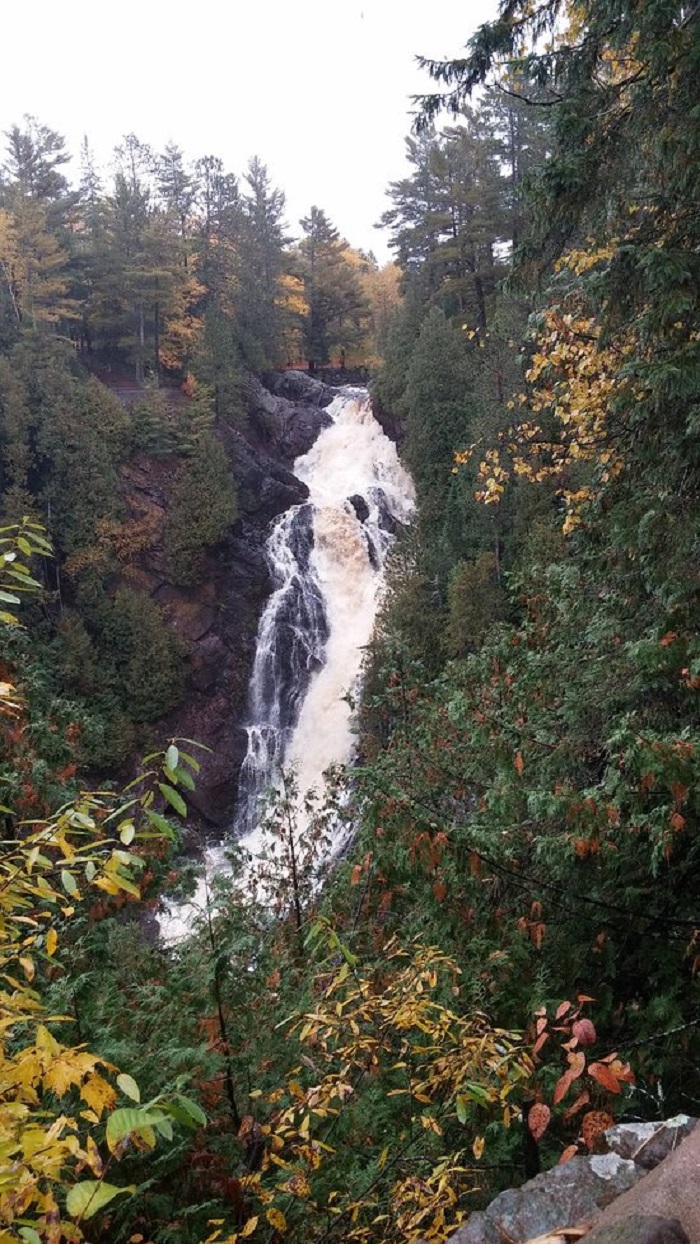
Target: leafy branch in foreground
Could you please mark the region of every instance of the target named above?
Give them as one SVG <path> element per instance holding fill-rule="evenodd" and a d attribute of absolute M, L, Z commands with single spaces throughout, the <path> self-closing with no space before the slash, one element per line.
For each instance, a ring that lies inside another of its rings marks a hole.
<path fill-rule="evenodd" d="M 141 1105 L 137 1081 L 82 1046 L 64 1046 L 50 1029 L 68 1017 L 48 1014 L 38 985 L 44 972 L 52 972 L 61 933 L 93 887 L 111 896 L 141 897 L 138 880 L 152 849 L 175 837 L 175 830 L 154 806 L 157 791 L 182 814 L 187 810 L 177 787 L 191 785 L 189 774 L 181 768 L 179 748 L 173 742 L 166 751 L 149 757 L 151 768 L 140 775 L 118 799 L 104 792 L 84 793 L 44 820 L 16 821 L 11 808 L 2 809 L 13 836 L 0 844 L 0 1241 L 56 1244 L 83 1240 L 82 1225 L 119 1195 L 134 1191 L 107 1181 L 111 1166 L 131 1147 L 153 1149 L 157 1136 L 171 1141 L 173 1120 L 191 1128 L 206 1122 L 200 1107 L 179 1093 Z M 0 583 L 12 582 L 21 591 L 37 591 L 40 586 L 19 556 L 45 555 L 51 550 L 40 528 L 25 520 L 23 525 L 0 532 Z M 21 698 L 11 682 L 0 684 L 0 713 L 11 716 L 20 709 Z M 15 592 L 3 591 L 4 604 L 20 604 Z M 4 611 L 2 619 L 9 626 L 19 625 L 16 615 Z M 136 1105 L 118 1107 L 120 1095 Z"/>
<path fill-rule="evenodd" d="M 262 1126 L 250 1115 L 242 1120 L 241 1135 L 256 1129 L 265 1145 L 260 1167 L 242 1179 L 246 1194 L 260 1203 L 237 1233 L 214 1230 L 208 1243 L 232 1244 L 241 1238 L 265 1238 L 271 1227 L 282 1235 L 303 1228 L 304 1237 L 323 1240 L 339 1233 L 355 1242 L 401 1240 L 421 1235 L 430 1240 L 443 1241 L 465 1216 L 461 1201 L 480 1184 L 478 1162 L 484 1150 L 483 1125 L 497 1117 L 507 1127 L 519 1108 L 515 1099 L 534 1067 L 518 1035 L 493 1028 L 484 1015 L 459 1016 L 446 1002 L 459 993 L 459 968 L 437 948 L 418 944 L 405 949 L 394 938 L 384 947 L 381 966 L 360 963 L 325 920 L 317 920 L 311 927 L 306 946 L 323 945 L 328 955 L 317 976 L 317 1000 L 313 1009 L 284 1023 L 290 1038 L 300 1043 L 299 1063 L 270 1094 L 251 1094 L 270 1110 Z M 336 1155 L 352 1159 L 341 1171 Z"/>

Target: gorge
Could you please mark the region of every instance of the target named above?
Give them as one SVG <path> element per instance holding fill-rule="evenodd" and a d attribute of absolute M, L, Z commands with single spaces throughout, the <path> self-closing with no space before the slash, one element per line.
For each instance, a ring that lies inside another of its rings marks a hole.
<path fill-rule="evenodd" d="M 358 689 L 364 647 L 369 643 L 383 582 L 383 566 L 397 526 L 409 523 L 414 505 L 413 483 L 398 457 L 396 447 L 375 419 L 366 390 L 348 387 L 338 390 L 325 410 L 329 420 L 310 449 L 295 459 L 293 474 L 308 491 L 308 500 L 297 502 L 271 522 L 264 550 L 273 588 L 260 618 L 249 691 L 246 752 L 241 767 L 237 808 L 231 831 L 254 856 L 263 848 L 263 833 L 259 826 L 261 801 L 270 787 L 279 786 L 283 768 L 294 773 L 301 802 L 310 790 L 321 793 L 324 773 L 332 764 L 347 763 L 353 752 L 352 698 Z M 163 920 L 165 936 L 177 936 L 185 932 L 191 910 L 182 909 Z M 207 866 L 212 872 L 223 867 L 223 847 L 208 851 Z M 204 881 L 194 899 L 194 911 L 204 899 Z"/>

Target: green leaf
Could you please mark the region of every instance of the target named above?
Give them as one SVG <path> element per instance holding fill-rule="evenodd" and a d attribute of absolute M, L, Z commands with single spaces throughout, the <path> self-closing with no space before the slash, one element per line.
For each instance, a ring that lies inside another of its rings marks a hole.
<path fill-rule="evenodd" d="M 123 1093 L 135 1102 L 140 1103 L 140 1090 L 135 1080 L 128 1073 L 122 1073 L 116 1077 L 116 1083 Z"/>
<path fill-rule="evenodd" d="M 102 1181 L 88 1180 L 74 1185 L 67 1194 L 66 1205 L 69 1214 L 75 1218 L 89 1219 L 102 1208 L 113 1200 L 116 1196 L 136 1191 L 134 1186 L 121 1188 Z"/>
<path fill-rule="evenodd" d="M 199 772 L 201 768 L 200 762 L 186 752 L 180 751 L 180 759 L 187 763 L 195 772 Z"/>
<path fill-rule="evenodd" d="M 136 832 L 133 822 L 127 820 L 119 829 L 119 836 L 122 843 L 127 846 L 134 840 Z"/>
<path fill-rule="evenodd" d="M 179 784 L 192 792 L 196 789 L 195 782 L 191 775 L 186 770 L 179 766 L 175 771 L 175 776 Z"/>
<path fill-rule="evenodd" d="M 172 1124 L 169 1118 L 164 1118 L 155 1124 L 156 1129 L 160 1135 L 164 1137 L 167 1140 L 172 1140 L 173 1136 L 173 1131 Z"/>
<path fill-rule="evenodd" d="M 466 1102 L 464 1098 L 459 1095 L 456 1099 L 456 1111 L 459 1122 L 463 1125 L 467 1123 L 467 1115 Z"/>
<path fill-rule="evenodd" d="M 95 876 L 97 871 L 95 863 L 91 860 L 89 860 L 86 865 L 85 870 L 85 875 L 88 882 L 92 882 Z"/>
<path fill-rule="evenodd" d="M 136 1132 L 148 1135 L 149 1130 L 160 1123 L 166 1116 L 163 1110 L 144 1107 L 125 1107 L 114 1110 L 110 1115 L 107 1121 L 105 1136 L 109 1147 L 112 1152 L 117 1144 L 131 1133 Z"/>
<path fill-rule="evenodd" d="M 197 1125 L 205 1126 L 208 1119 L 198 1104 L 187 1097 L 179 1094 L 176 1101 Z"/>
<path fill-rule="evenodd" d="M 173 788 L 163 783 L 158 783 L 158 787 L 161 793 L 170 805 L 182 816 L 187 816 L 187 807 L 181 795 Z"/>
<path fill-rule="evenodd" d="M 156 828 L 170 839 L 175 838 L 175 833 L 173 828 L 167 820 L 159 813 L 147 808 L 146 813 L 149 820 Z"/>
<path fill-rule="evenodd" d="M 33 1227 L 26 1226 L 19 1229 L 19 1235 L 22 1240 L 26 1241 L 26 1244 L 42 1244 L 41 1238 L 37 1232 Z"/>
<path fill-rule="evenodd" d="M 178 749 L 174 744 L 170 744 L 165 755 L 165 766 L 174 772 L 177 769 L 179 761 L 179 753 Z"/>
<path fill-rule="evenodd" d="M 0 600 L 6 603 L 15 604 L 20 604 L 21 602 L 20 598 L 12 593 L 7 592 L 3 590 L 0 590 Z"/>
<path fill-rule="evenodd" d="M 73 874 L 66 869 L 62 869 L 61 872 L 61 882 L 65 891 L 70 895 L 74 895 L 78 893 L 78 886 L 74 877 Z"/>

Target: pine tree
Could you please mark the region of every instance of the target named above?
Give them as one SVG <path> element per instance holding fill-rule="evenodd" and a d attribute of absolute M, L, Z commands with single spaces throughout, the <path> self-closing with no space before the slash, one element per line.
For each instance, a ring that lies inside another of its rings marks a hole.
<path fill-rule="evenodd" d="M 356 267 L 348 259 L 348 246 L 322 210 L 313 206 L 308 217 L 300 221 L 304 236 L 298 246 L 300 273 L 304 283 L 304 291 L 308 309 L 305 326 L 305 340 L 307 356 L 312 366 L 329 362 L 335 350 L 342 358 L 362 341 L 369 311 Z"/>

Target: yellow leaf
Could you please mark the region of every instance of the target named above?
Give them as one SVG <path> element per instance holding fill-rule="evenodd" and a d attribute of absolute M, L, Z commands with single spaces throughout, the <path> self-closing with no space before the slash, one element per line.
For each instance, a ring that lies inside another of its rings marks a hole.
<path fill-rule="evenodd" d="M 116 1102 L 117 1094 L 110 1084 L 96 1072 L 86 1081 L 81 1090 L 81 1097 L 100 1117 L 105 1109 L 111 1109 Z"/>
<path fill-rule="evenodd" d="M 256 1215 L 248 1220 L 243 1228 L 240 1232 L 240 1238 L 244 1238 L 253 1234 L 257 1226 L 259 1220 Z"/>
<path fill-rule="evenodd" d="M 484 1151 L 485 1141 L 483 1137 L 477 1137 L 474 1141 L 472 1148 L 473 1153 L 476 1160 L 480 1159 Z"/>
<path fill-rule="evenodd" d="M 47 933 L 46 938 L 46 948 L 48 956 L 52 956 L 55 952 L 58 942 L 58 936 L 54 928 L 50 928 Z"/>
<path fill-rule="evenodd" d="M 287 1223 L 284 1214 L 279 1210 L 275 1208 L 271 1208 L 266 1211 L 266 1217 L 269 1223 L 277 1230 L 283 1233 L 287 1230 Z"/>

